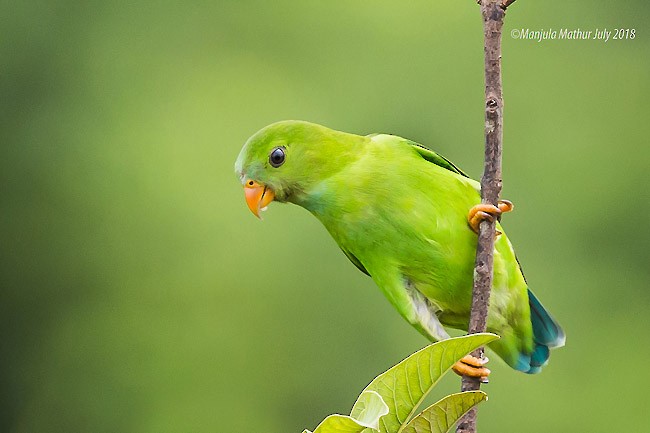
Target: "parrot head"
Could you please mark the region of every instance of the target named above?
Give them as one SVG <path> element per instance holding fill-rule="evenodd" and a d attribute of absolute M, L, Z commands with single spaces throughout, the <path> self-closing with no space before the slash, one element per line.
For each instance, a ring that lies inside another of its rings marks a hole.
<path fill-rule="evenodd" d="M 365 137 L 358 136 L 337 131 L 312 123 L 301 121 L 281 121 L 263 128 L 246 141 L 235 163 L 235 171 L 244 188 L 247 205 L 253 214 L 259 218 L 261 212 L 273 201 L 296 203 L 305 207 L 305 201 L 309 199 L 310 194 L 319 183 L 345 166 L 354 156 L 353 145 Z"/>

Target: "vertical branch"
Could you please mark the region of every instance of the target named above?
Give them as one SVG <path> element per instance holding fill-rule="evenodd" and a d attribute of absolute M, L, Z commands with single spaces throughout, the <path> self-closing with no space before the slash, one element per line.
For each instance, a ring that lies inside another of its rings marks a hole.
<path fill-rule="evenodd" d="M 501 167 L 503 124 L 503 107 L 501 65 L 501 43 L 503 22 L 506 8 L 515 0 L 480 0 L 484 32 L 485 68 L 485 161 L 484 172 L 481 182 L 481 203 L 497 205 L 502 186 L 502 176 Z M 496 222 L 483 220 L 480 225 L 474 275 L 471 312 L 468 333 L 485 332 L 493 273 L 493 256 Z M 459 423 L 457 433 L 476 433 L 476 408 L 473 408 Z M 462 381 L 462 391 L 477 390 L 481 387 L 479 379 L 463 376 Z M 473 356 L 482 358 L 484 350 L 480 348 L 473 352 Z"/>

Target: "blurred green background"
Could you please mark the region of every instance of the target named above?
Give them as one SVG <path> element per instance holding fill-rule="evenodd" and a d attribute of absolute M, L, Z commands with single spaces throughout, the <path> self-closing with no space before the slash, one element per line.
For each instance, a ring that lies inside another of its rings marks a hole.
<path fill-rule="evenodd" d="M 394 312 L 374 284 L 351 265 L 315 218 L 296 206 L 273 204 L 261 223 L 247 209 L 232 165 L 245 139 L 267 123 L 288 118 L 309 120 L 350 132 L 398 134 L 431 146 L 477 178 L 483 170 L 483 45 L 479 9 L 473 1 L 238 1 L 199 2 L 31 1 L 1 4 L 0 24 L 1 259 L 0 318 L 0 431 L 15 433 L 64 432 L 301 432 L 333 412 L 347 413 L 359 392 L 373 377 L 427 343 Z M 514 201 L 518 209 L 504 220 L 532 288 L 568 331 L 567 347 L 555 352 L 544 374 L 526 377 L 493 360 L 493 381 L 485 388 L 491 399 L 480 411 L 480 431 L 641 431 L 648 427 L 646 362 L 650 357 L 650 240 L 648 183 L 650 163 L 650 5 L 644 0 L 621 2 L 581 1 L 550 4 L 520 0 L 509 9 L 504 35 L 504 85 L 506 105 L 503 196 Z M 510 29 L 572 28 L 636 28 L 634 41 L 536 41 L 512 39 Z M 460 381 L 451 374 L 430 399 L 458 390 Z"/>

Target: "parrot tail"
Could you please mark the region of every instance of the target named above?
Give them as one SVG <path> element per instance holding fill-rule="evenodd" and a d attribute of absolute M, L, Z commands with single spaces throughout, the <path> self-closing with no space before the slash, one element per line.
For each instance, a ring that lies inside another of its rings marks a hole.
<path fill-rule="evenodd" d="M 519 353 L 516 369 L 529 374 L 539 373 L 543 366 L 547 364 L 550 354 L 550 348 L 563 347 L 566 338 L 564 332 L 560 326 L 550 315 L 532 292 L 528 289 L 529 302 L 533 333 L 534 347 L 532 352 L 528 353 Z"/>

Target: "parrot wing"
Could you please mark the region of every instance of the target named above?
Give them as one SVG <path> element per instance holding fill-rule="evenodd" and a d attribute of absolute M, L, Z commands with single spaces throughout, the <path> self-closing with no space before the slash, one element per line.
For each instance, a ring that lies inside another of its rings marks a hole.
<path fill-rule="evenodd" d="M 453 163 L 446 158 L 442 156 L 422 145 L 413 141 L 405 139 L 405 142 L 414 147 L 421 156 L 426 160 L 462 176 L 468 178 L 470 177 Z"/>
<path fill-rule="evenodd" d="M 413 147 L 423 159 L 445 169 L 469 179 L 474 182 L 468 175 L 448 159 L 438 154 L 432 150 L 416 142 L 401 137 L 382 134 L 372 134 L 367 137 L 384 136 L 400 140 Z M 340 245 L 339 246 L 346 256 L 360 271 L 369 276 L 370 274 L 357 257 L 356 257 Z M 480 190 L 480 186 L 476 186 L 474 187 Z"/>
<path fill-rule="evenodd" d="M 341 249 L 349 260 L 362 272 L 367 275 L 370 276 L 369 272 L 366 269 L 360 261 L 351 253 L 342 247 L 340 246 Z"/>
<path fill-rule="evenodd" d="M 415 148 L 422 158 L 443 168 L 467 178 L 471 178 L 453 163 L 446 158 L 440 155 L 423 145 L 413 141 L 395 135 L 376 133 L 366 136 L 372 139 L 375 137 L 385 137 L 394 140 L 401 141 Z"/>

